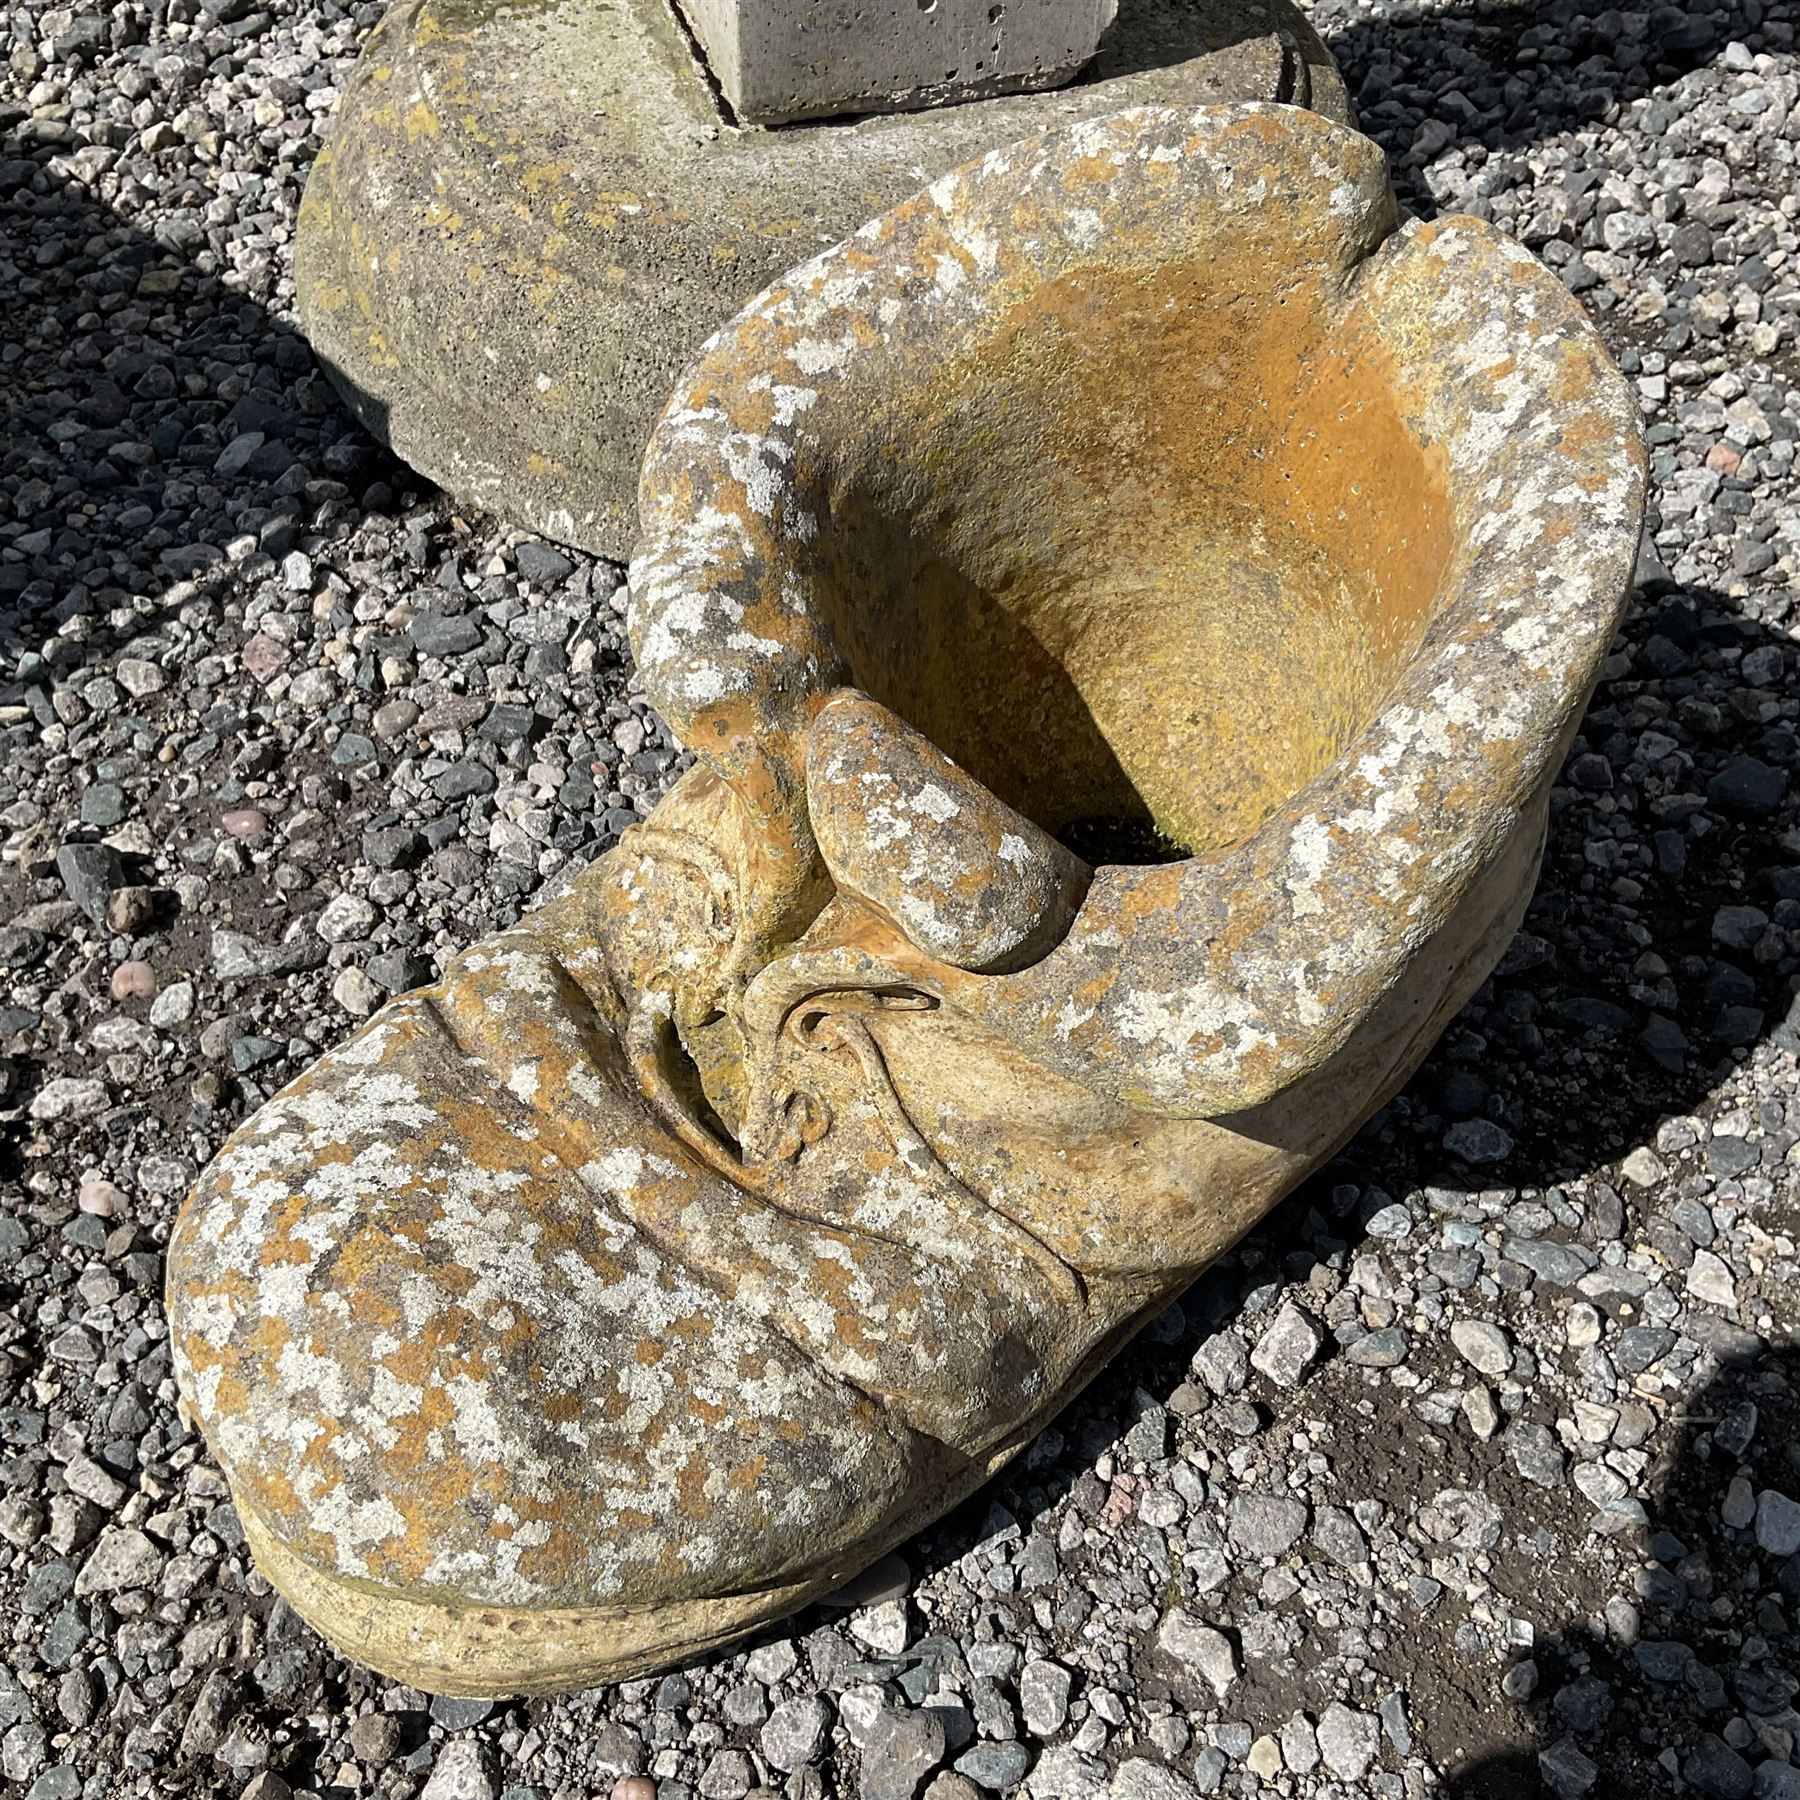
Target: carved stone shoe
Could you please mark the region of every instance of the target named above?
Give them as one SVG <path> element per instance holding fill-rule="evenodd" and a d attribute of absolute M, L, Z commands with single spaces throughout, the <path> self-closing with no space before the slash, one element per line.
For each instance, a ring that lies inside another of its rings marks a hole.
<path fill-rule="evenodd" d="M 1395 1091 L 1500 954 L 1534 882 L 1549 789 L 1617 623 L 1637 541 L 1641 481 L 1635 405 L 1562 285 L 1482 223 L 1400 227 L 1376 148 L 1303 111 L 1261 107 L 1123 114 L 971 164 L 789 276 L 715 339 L 685 379 L 648 449 L 631 624 L 646 687 L 700 761 L 648 820 L 553 902 L 384 1011 L 250 1120 L 198 1184 L 171 1247 L 170 1304 L 182 1390 L 228 1477 L 260 1567 L 343 1650 L 431 1691 L 486 1693 L 568 1688 L 665 1664 L 795 1609 L 956 1503 L 1021 1446 L 1135 1330 Z"/>

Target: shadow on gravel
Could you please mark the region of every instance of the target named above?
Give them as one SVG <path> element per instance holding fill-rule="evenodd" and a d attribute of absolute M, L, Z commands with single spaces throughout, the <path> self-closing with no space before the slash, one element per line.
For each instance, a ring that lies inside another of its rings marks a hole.
<path fill-rule="evenodd" d="M 1514 153 L 1612 117 L 1618 109 L 1707 63 L 1780 9 L 1756 0 L 1663 4 L 1623 14 L 1612 0 L 1470 0 L 1450 7 L 1321 27 L 1351 89 L 1359 125 L 1388 152 L 1401 198 L 1427 218 L 1437 209 L 1418 177 L 1420 168 L 1448 146 Z M 1602 167 L 1591 175 L 1595 185 L 1606 176 Z"/>
<path fill-rule="evenodd" d="M 228 804 L 271 754 L 267 719 L 214 658 L 201 656 L 190 671 L 197 721 L 171 757 L 160 757 L 166 678 L 156 666 L 177 626 L 226 657 L 241 652 L 244 632 L 226 621 L 226 603 L 296 552 L 325 564 L 362 519 L 405 510 L 428 486 L 372 442 L 342 406 L 300 335 L 256 299 L 225 284 L 206 230 L 207 191 L 193 178 L 170 183 L 175 210 L 149 236 L 97 202 L 78 178 L 79 147 L 0 106 L 0 528 L 0 759 L 29 767 L 44 758 L 46 733 L 63 770 L 60 802 L 22 832 L 17 859 L 0 868 L 0 926 L 33 903 L 63 900 L 54 862 L 64 844 L 90 842 L 206 790 Z M 334 707 L 297 711 L 285 754 L 335 780 L 328 749 L 348 711 Z M 67 1032 L 66 1022 L 15 1008 L 5 967 L 0 967 L 0 1045 L 27 1031 Z M 61 1072 L 53 1057 L 20 1056 L 10 1067 L 15 1104 Z M 356 596 L 339 580 L 333 610 L 300 626 L 327 634 L 347 628 Z M 22 1176 L 20 1136 L 0 1132 L 0 1182 Z M 373 652 L 357 681 L 374 685 Z M 171 1089 L 156 1104 L 185 1112 Z"/>
<path fill-rule="evenodd" d="M 1446 1790 L 1449 1800 L 1528 1800 L 1539 1795 L 1638 1800 L 1675 1789 L 1676 1777 L 1701 1796 L 1791 1800 L 1800 1782 L 1786 1762 L 1800 1682 L 1800 1651 L 1790 1621 L 1800 1590 L 1800 1511 L 1792 1502 L 1800 1431 L 1800 1354 L 1776 1348 L 1760 1356 L 1728 1360 L 1688 1406 L 1673 1448 L 1654 1469 L 1635 1631 L 1616 1629 L 1627 1621 L 1573 1619 L 1510 1666 L 1505 1683 L 1535 1742 L 1456 1771 Z M 1766 1744 L 1774 1760 L 1752 1775 Z"/>
<path fill-rule="evenodd" d="M 25 703 L 33 719 L 10 729 L 30 736 L 56 719 L 50 692 L 71 664 L 91 665 L 154 625 L 125 604 L 135 595 L 182 604 L 222 589 L 250 552 L 280 558 L 303 540 L 328 549 L 363 514 L 393 510 L 398 490 L 425 488 L 352 422 L 298 333 L 255 300 L 224 285 L 205 240 L 205 190 L 197 180 L 175 183 L 170 197 L 183 208 L 149 236 L 118 219 L 55 163 L 75 146 L 32 139 L 30 122 L 0 138 L 0 293 L 6 297 L 0 343 L 0 705 Z M 90 714 L 60 721 L 78 731 Z"/>
<path fill-rule="evenodd" d="M 1555 791 L 1542 875 L 1522 928 L 1488 982 L 1446 1033 L 1406 1092 L 1346 1150 L 1337 1167 L 1363 1186 L 1546 1187 L 1594 1175 L 1653 1137 L 1661 1121 L 1687 1113 L 1766 1038 L 1797 1051 L 1796 968 L 1784 931 L 1800 919 L 1800 795 L 1788 778 L 1800 755 L 1792 724 L 1779 717 L 1794 654 L 1788 633 L 1745 615 L 1730 597 L 1657 579 L 1639 591 Z M 1756 1168 L 1743 1149 L 1717 1143 L 1711 1173 L 1728 1179 Z M 1771 1170 L 1799 1134 L 1799 1120 L 1769 1120 Z"/>

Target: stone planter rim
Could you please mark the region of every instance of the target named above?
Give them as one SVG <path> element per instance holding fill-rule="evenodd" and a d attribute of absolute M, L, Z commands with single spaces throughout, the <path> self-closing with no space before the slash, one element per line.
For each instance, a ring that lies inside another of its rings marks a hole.
<path fill-rule="evenodd" d="M 1645 467 L 1635 401 L 1576 302 L 1530 254 L 1475 218 L 1398 223 L 1380 150 L 1365 137 L 1299 108 L 1256 102 L 1194 109 L 1136 108 L 1028 140 L 956 169 L 767 289 L 702 347 L 651 435 L 639 491 L 643 532 L 631 566 L 631 631 L 647 691 L 704 760 L 717 755 L 699 720 L 722 692 L 766 686 L 790 708 L 794 731 L 836 685 L 811 640 L 771 673 L 705 622 L 740 605 L 718 572 L 733 565 L 735 524 L 726 514 L 687 515 L 686 482 L 729 488 L 754 470 L 755 508 L 773 518 L 798 500 L 784 480 L 821 409 L 810 400 L 761 425 L 771 382 L 814 397 L 882 377 L 882 310 L 937 307 L 946 337 L 980 330 L 984 283 L 978 274 L 945 295 L 923 278 L 910 247 L 946 223 L 967 242 L 984 230 L 1038 232 L 1045 275 L 1096 253 L 1119 221 L 1205 231 L 1262 202 L 1257 181 L 1219 175 L 1256 162 L 1273 140 L 1311 171 L 1310 223 L 1334 223 L 1294 249 L 1336 283 L 1339 323 L 1357 309 L 1419 384 L 1460 497 L 1452 572 L 1422 642 L 1352 743 L 1239 844 L 1182 863 L 1102 867 L 1067 939 L 1032 970 L 971 979 L 958 1001 L 982 993 L 1032 1055 L 1139 1105 L 1193 1116 L 1238 1113 L 1266 1102 L 1334 1054 L 1459 901 L 1559 762 L 1620 621 L 1639 537 Z M 1136 1067 L 1115 1084 L 1056 1022 L 1069 993 L 1108 963 Z M 1152 904 L 1190 923 L 1183 958 L 1134 944 L 1121 922 Z M 1227 945 L 1190 937 L 1205 920 L 1223 927 L 1228 902 L 1236 911 Z M 1088 184 L 1109 166 L 1104 207 Z M 1159 1014 L 1134 1035 L 1126 1013 Z M 1242 917 L 1249 895 L 1260 896 L 1261 917 Z"/>

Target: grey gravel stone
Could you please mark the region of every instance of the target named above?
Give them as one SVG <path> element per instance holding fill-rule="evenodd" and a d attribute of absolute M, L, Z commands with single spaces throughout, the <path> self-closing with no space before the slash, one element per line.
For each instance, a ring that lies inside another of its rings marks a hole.
<path fill-rule="evenodd" d="M 833 1718 L 831 1707 L 819 1695 L 807 1695 L 787 1701 L 773 1709 L 759 1736 L 759 1745 L 766 1760 L 776 1769 L 790 1773 L 817 1761 L 826 1743 Z"/>
<path fill-rule="evenodd" d="M 1013 1742 L 977 1743 L 955 1760 L 954 1768 L 981 1787 L 996 1793 L 1009 1793 L 1023 1779 L 1030 1762 L 1030 1754 L 1023 1745 Z"/>
<path fill-rule="evenodd" d="M 1709 1251 L 1697 1250 L 1688 1269 L 1685 1283 L 1687 1291 L 1697 1299 L 1728 1312 L 1735 1312 L 1737 1304 L 1736 1284 L 1728 1265 L 1718 1256 Z"/>
<path fill-rule="evenodd" d="M 1462 1358 L 1481 1373 L 1495 1377 L 1506 1374 L 1513 1364 L 1511 1336 L 1501 1327 L 1487 1320 L 1465 1319 L 1452 1324 L 1450 1332 L 1452 1342 Z"/>
<path fill-rule="evenodd" d="M 361 1715 L 351 1726 L 348 1735 L 352 1750 L 360 1761 L 381 1768 L 391 1761 L 399 1751 L 403 1736 L 400 1720 L 395 1714 L 384 1711 L 375 1711 Z"/>
<path fill-rule="evenodd" d="M 1750 1527 L 1756 1516 L 1757 1507 L 1754 1488 L 1749 1480 L 1740 1476 L 1732 1479 L 1720 1508 L 1721 1521 L 1729 1528 L 1740 1530 Z"/>
<path fill-rule="evenodd" d="M 318 946 L 302 942 L 267 945 L 242 933 L 215 927 L 211 940 L 213 971 L 223 980 L 252 980 L 285 974 L 317 965 L 323 958 L 323 952 Z"/>
<path fill-rule="evenodd" d="M 1344 1780 L 1360 1781 L 1374 1765 L 1380 1746 L 1380 1725 L 1375 1716 L 1334 1701 L 1324 1711 L 1317 1725 L 1316 1735 L 1321 1757 L 1327 1768 Z"/>
<path fill-rule="evenodd" d="M 25 1800 L 77 1800 L 82 1791 L 81 1773 L 72 1764 L 62 1763 L 41 1772 L 26 1791 Z"/>
<path fill-rule="evenodd" d="M 570 558 L 552 546 L 534 539 L 526 539 L 518 545 L 515 552 L 520 575 L 537 587 L 550 588 L 567 579 L 574 571 L 574 565 Z"/>
<path fill-rule="evenodd" d="M 498 1704 L 491 1699 L 454 1697 L 440 1695 L 432 1698 L 428 1711 L 433 1722 L 452 1732 L 466 1731 L 480 1725 L 494 1715 Z"/>
<path fill-rule="evenodd" d="M 46 1758 L 48 1740 L 44 1729 L 34 1720 L 25 1720 L 12 1726 L 0 1739 L 0 1768 L 11 1782 L 20 1783 L 30 1780 L 43 1766 Z"/>
<path fill-rule="evenodd" d="M 1784 1558 L 1800 1552 L 1800 1504 L 1778 1490 L 1765 1488 L 1757 1495 L 1754 1522 L 1755 1537 L 1759 1548 L 1769 1555 Z"/>
<path fill-rule="evenodd" d="M 1370 1560 L 1368 1542 L 1356 1519 L 1346 1508 L 1325 1505 L 1315 1513 L 1312 1525 L 1312 1539 L 1331 1560 L 1346 1569 L 1355 1572 L 1366 1571 Z"/>
<path fill-rule="evenodd" d="M 1248 1346 L 1236 1332 L 1217 1332 L 1203 1342 L 1193 1355 L 1192 1366 L 1215 1396 L 1228 1397 L 1242 1391 L 1248 1378 L 1250 1364 Z"/>
<path fill-rule="evenodd" d="M 1108 1788 L 1108 1800 L 1193 1800 L 1196 1790 L 1194 1784 L 1163 1764 L 1141 1757 L 1132 1757 L 1121 1763 Z"/>
<path fill-rule="evenodd" d="M 450 616 L 430 611 L 419 613 L 412 621 L 408 630 L 413 642 L 423 654 L 440 657 L 461 655 L 476 648 L 482 639 L 479 624 L 465 616 Z"/>
<path fill-rule="evenodd" d="M 1752 951 L 1770 924 L 1769 915 L 1760 908 L 1747 905 L 1728 905 L 1718 909 L 1713 916 L 1712 934 L 1715 941 L 1728 949 Z"/>
<path fill-rule="evenodd" d="M 1406 1360 L 1411 1350 L 1411 1341 L 1404 1329 L 1396 1325 L 1370 1332 L 1354 1340 L 1343 1353 L 1350 1364 L 1360 1367 L 1379 1369 L 1395 1367 Z"/>
<path fill-rule="evenodd" d="M 1304 1501 L 1292 1496 L 1261 1493 L 1248 1493 L 1235 1496 L 1230 1505 L 1228 1534 L 1232 1547 L 1246 1554 L 1270 1560 L 1282 1556 L 1297 1543 L 1307 1527 L 1308 1507 Z"/>
<path fill-rule="evenodd" d="M 115 1526 L 102 1533 L 82 1566 L 74 1584 L 76 1595 L 83 1597 L 153 1586 L 162 1571 L 163 1554 L 141 1530 Z"/>
<path fill-rule="evenodd" d="M 1303 1713 L 1295 1715 L 1282 1725 L 1279 1732 L 1279 1742 L 1285 1767 L 1295 1774 L 1303 1775 L 1311 1773 L 1319 1765 L 1321 1754 L 1316 1731 L 1312 1721 Z"/>
<path fill-rule="evenodd" d="M 65 844 L 57 853 L 56 868 L 68 895 L 95 924 L 104 924 L 109 895 L 126 884 L 127 879 L 122 858 L 112 846 L 96 843 Z"/>
<path fill-rule="evenodd" d="M 1225 1697 L 1237 1680 L 1240 1671 L 1235 1648 L 1224 1634 L 1181 1608 L 1169 1612 L 1158 1627 L 1156 1644 L 1168 1655 L 1200 1676 L 1221 1700 Z"/>
<path fill-rule="evenodd" d="M 373 929 L 377 916 L 375 907 L 363 897 L 347 893 L 342 893 L 333 897 L 321 910 L 314 922 L 314 930 L 326 943 L 335 944 L 365 937 Z"/>
<path fill-rule="evenodd" d="M 746 1656 L 746 1671 L 750 1678 L 767 1688 L 777 1686 L 795 1672 L 798 1666 L 798 1655 L 791 1639 L 779 1638 L 772 1642 L 758 1646 Z"/>
<path fill-rule="evenodd" d="M 1251 1364 L 1279 1387 L 1290 1388 L 1297 1386 L 1320 1355 L 1327 1340 L 1325 1331 L 1305 1308 L 1290 1302 L 1284 1306 L 1259 1338 L 1250 1358 Z"/>
<path fill-rule="evenodd" d="M 1540 1751 L 1537 1759 L 1539 1772 L 1546 1787 L 1560 1800 L 1578 1800 L 1592 1789 L 1599 1775 L 1598 1766 L 1584 1754 L 1572 1738 L 1562 1738 Z"/>
<path fill-rule="evenodd" d="M 1614 1352 L 1614 1360 L 1621 1369 L 1630 1374 L 1642 1373 L 1664 1359 L 1679 1341 L 1675 1333 L 1665 1327 L 1651 1326 L 1633 1326 L 1620 1333 Z"/>
<path fill-rule="evenodd" d="M 1707 790 L 1709 804 L 1722 810 L 1760 815 L 1775 811 L 1787 791 L 1788 773 L 1752 756 L 1735 760 L 1709 780 Z"/>
<path fill-rule="evenodd" d="M 706 1766 L 697 1785 L 697 1790 L 704 1800 L 743 1800 L 755 1783 L 755 1771 L 749 1757 L 741 1751 L 729 1749 L 716 1753 Z"/>
<path fill-rule="evenodd" d="M 912 1800 L 944 1759 L 947 1747 L 943 1725 L 933 1712 L 926 1710 L 904 1712 L 885 1708 L 878 1715 L 862 1747 L 862 1766 L 859 1785 L 860 1800 Z"/>
<path fill-rule="evenodd" d="M 44 1084 L 32 1098 L 29 1108 L 31 1118 L 46 1123 L 57 1123 L 90 1118 L 106 1109 L 111 1100 L 105 1083 L 97 1078 L 71 1077 L 56 1077 Z"/>
<path fill-rule="evenodd" d="M 1639 1667 L 1652 1681 L 1665 1684 L 1683 1681 L 1694 1662 L 1693 1652 L 1687 1645 L 1677 1642 L 1658 1640 L 1644 1640 L 1634 1647 L 1635 1659 Z"/>
<path fill-rule="evenodd" d="M 1752 1793 L 1753 1779 L 1750 1765 L 1740 1754 L 1716 1737 L 1704 1733 L 1682 1763 L 1682 1776 L 1689 1786 L 1709 1800 L 1747 1800 Z"/>
<path fill-rule="evenodd" d="M 1020 1674 L 1018 1684 L 1021 1714 L 1027 1727 L 1034 1736 L 1047 1739 L 1059 1732 L 1066 1721 L 1073 1678 L 1070 1671 L 1053 1661 L 1039 1659 L 1026 1664 Z"/>
<path fill-rule="evenodd" d="M 1600 1730 L 1609 1719 L 1613 1706 L 1612 1692 L 1608 1682 L 1589 1674 L 1566 1683 L 1556 1693 L 1553 1705 L 1558 1718 L 1568 1729 L 1582 1735 L 1589 1735 Z"/>
<path fill-rule="evenodd" d="M 497 1800 L 499 1785 L 496 1760 L 490 1746 L 477 1738 L 459 1737 L 449 1741 L 438 1751 L 420 1796 L 420 1800 Z"/>
<path fill-rule="evenodd" d="M 1566 1457 L 1549 1428 L 1533 1421 L 1517 1420 L 1506 1429 L 1504 1440 L 1509 1458 L 1516 1471 L 1526 1480 L 1543 1487 L 1554 1487 L 1562 1485 L 1566 1469 Z"/>
<path fill-rule="evenodd" d="M 1486 1119 L 1471 1119 L 1455 1122 L 1445 1133 L 1444 1146 L 1451 1154 L 1470 1164 L 1482 1165 L 1501 1161 L 1513 1153 L 1514 1144 L 1511 1135 L 1498 1125 Z"/>
<path fill-rule="evenodd" d="M 1530 1270 L 1535 1279 L 1552 1286 L 1570 1286 L 1595 1267 L 1598 1260 L 1593 1252 L 1582 1246 L 1554 1242 L 1509 1238 L 1504 1247 L 1508 1259 Z"/>
<path fill-rule="evenodd" d="M 188 1757 L 210 1757 L 219 1749 L 225 1738 L 227 1727 L 242 1702 L 236 1684 L 224 1670 L 215 1669 L 208 1674 L 200 1684 L 188 1713 L 181 1740 L 182 1754 Z"/>

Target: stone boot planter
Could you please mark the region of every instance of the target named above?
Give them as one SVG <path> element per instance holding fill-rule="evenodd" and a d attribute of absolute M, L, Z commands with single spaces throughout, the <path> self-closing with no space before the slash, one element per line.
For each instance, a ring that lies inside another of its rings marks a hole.
<path fill-rule="evenodd" d="M 1131 1334 L 1393 1094 L 1499 956 L 1532 890 L 1550 786 L 1620 617 L 1638 537 L 1642 471 L 1634 402 L 1564 288 L 1520 249 L 1470 219 L 1399 228 L 1378 150 L 1313 114 L 1265 107 L 1133 111 L 1013 147 L 959 170 L 787 277 L 717 336 L 681 383 L 647 455 L 631 625 L 647 687 L 700 760 L 649 821 L 542 910 L 385 1011 L 251 1120 L 200 1183 L 171 1246 L 171 1312 L 181 1387 L 228 1476 L 260 1567 L 344 1651 L 429 1690 L 486 1693 L 576 1686 L 670 1662 L 795 1609 L 959 1501 L 1034 1434 Z"/>

